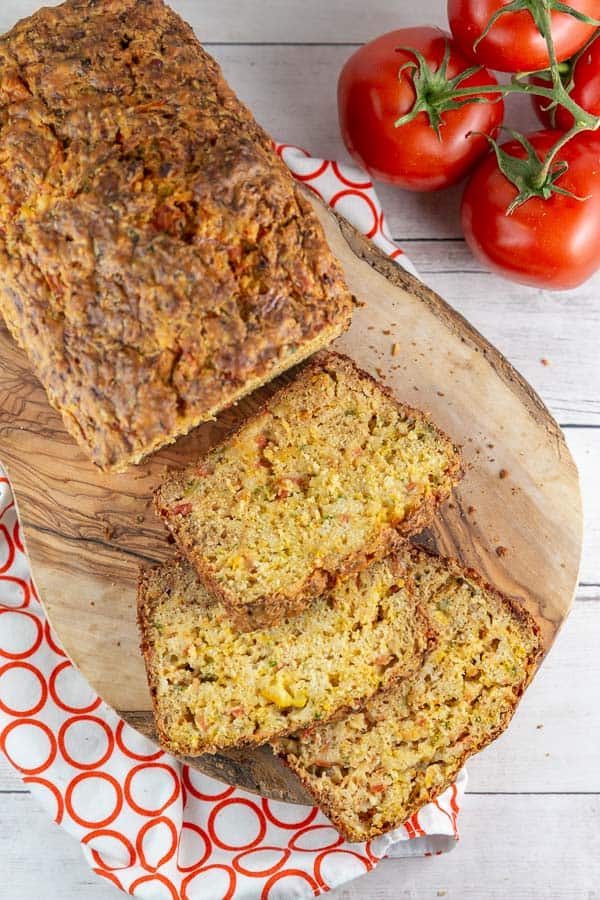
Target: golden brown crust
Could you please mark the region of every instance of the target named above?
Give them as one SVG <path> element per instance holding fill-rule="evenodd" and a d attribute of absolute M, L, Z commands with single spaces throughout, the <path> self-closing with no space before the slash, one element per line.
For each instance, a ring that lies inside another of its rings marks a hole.
<path fill-rule="evenodd" d="M 157 674 L 154 664 L 154 658 L 149 641 L 149 631 L 152 607 L 146 600 L 147 596 L 147 586 L 152 570 L 158 567 L 148 568 L 141 566 L 138 577 L 137 600 L 137 620 L 140 637 L 140 648 L 145 664 L 147 678 L 152 704 L 154 719 L 160 743 L 167 751 L 176 753 L 181 752 L 172 745 L 165 731 L 163 722 L 157 699 Z"/>
<path fill-rule="evenodd" d="M 227 85 L 217 64 L 201 47 L 189 26 L 160 0 L 68 0 L 59 7 L 37 11 L 0 39 L 0 307 L 12 335 L 27 351 L 34 370 L 71 433 L 102 469 L 120 470 L 177 437 L 333 339 L 350 323 L 351 298 L 316 216 L 262 130 Z"/>
<path fill-rule="evenodd" d="M 372 544 L 346 557 L 333 572 L 316 567 L 291 591 L 273 593 L 262 598 L 260 602 L 246 603 L 235 593 L 221 583 L 203 555 L 201 547 L 183 538 L 185 524 L 181 516 L 172 514 L 172 505 L 165 495 L 165 488 L 172 494 L 181 493 L 198 463 L 193 467 L 173 473 L 156 489 L 154 496 L 155 509 L 177 541 L 179 548 L 194 567 L 203 583 L 225 606 L 232 619 L 240 630 L 248 631 L 274 624 L 287 616 L 297 615 L 312 597 L 318 596 L 349 576 L 368 567 L 375 560 L 381 559 L 400 547 L 408 537 L 421 531 L 432 522 L 437 508 L 449 496 L 449 492 L 440 491 L 424 498 L 419 507 L 409 512 L 401 522 L 382 529 Z M 399 401 L 388 387 L 381 384 L 368 373 L 360 369 L 347 356 L 328 350 L 316 353 L 296 377 L 308 380 L 311 373 L 328 367 L 343 368 L 362 381 L 374 386 L 385 395 L 399 412 L 405 415 L 431 421 L 427 414 Z M 224 447 L 253 422 L 257 421 L 268 411 L 270 406 L 295 389 L 296 382 L 292 381 L 263 403 L 260 408 L 210 451 L 215 452 Z M 455 485 L 463 475 L 460 451 L 456 446 L 444 474 L 450 484 Z M 452 446 L 450 438 L 437 426 L 433 426 L 439 439 Z"/>

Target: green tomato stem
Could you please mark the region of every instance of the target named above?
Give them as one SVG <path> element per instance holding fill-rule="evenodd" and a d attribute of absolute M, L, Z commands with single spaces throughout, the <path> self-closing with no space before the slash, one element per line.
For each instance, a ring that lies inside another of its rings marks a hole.
<path fill-rule="evenodd" d="M 555 97 L 558 103 L 567 109 L 573 115 L 574 125 L 557 142 L 548 152 L 544 159 L 543 165 L 535 182 L 536 187 L 540 187 L 545 184 L 548 178 L 554 161 L 559 151 L 577 134 L 586 130 L 596 130 L 600 124 L 600 118 L 591 116 L 571 98 L 563 83 L 557 58 L 552 35 L 552 24 L 550 12 L 549 0 L 541 0 L 539 9 L 540 25 L 540 30 L 546 42 Z"/>
<path fill-rule="evenodd" d="M 583 131 L 591 130 L 585 126 L 575 124 L 572 128 L 563 135 L 545 156 L 543 165 L 534 183 L 538 186 L 542 186 L 547 180 L 553 163 L 559 151 L 577 134 Z"/>
<path fill-rule="evenodd" d="M 484 95 L 495 93 L 502 95 L 513 93 L 519 93 L 544 97 L 552 100 L 556 99 L 556 88 L 546 88 L 533 84 L 512 83 L 507 85 L 494 85 L 476 86 L 456 89 L 453 93 L 453 97 L 470 96 L 475 94 Z M 561 86 L 561 96 L 559 101 L 573 116 L 575 120 L 582 124 L 580 130 L 596 130 L 600 124 L 600 118 L 592 115 L 577 104 Z"/>
<path fill-rule="evenodd" d="M 496 154 L 500 170 L 517 189 L 517 195 L 507 211 L 508 215 L 533 196 L 547 199 L 554 194 L 577 196 L 556 183 L 568 169 L 567 161 L 557 159 L 558 152 L 577 134 L 584 131 L 597 131 L 600 127 L 600 118 L 591 114 L 573 100 L 561 76 L 571 73 L 579 55 L 564 63 L 558 63 L 552 35 L 552 11 L 568 14 L 591 25 L 600 25 L 599 21 L 578 12 L 561 0 L 510 0 L 492 15 L 474 47 L 485 37 L 499 17 L 507 13 L 525 11 L 529 13 L 547 48 L 549 67 L 543 71 L 548 84 L 548 75 L 553 86 L 547 87 L 522 80 L 537 73 L 516 73 L 510 84 L 475 85 L 466 88 L 462 83 L 479 69 L 473 66 L 451 79 L 446 78 L 451 45 L 446 42 L 443 60 L 435 71 L 431 68 L 420 52 L 408 47 L 397 48 L 411 53 L 416 59 L 403 64 L 398 71 L 398 78 L 402 78 L 404 71 L 411 68 L 415 99 L 412 109 L 394 122 L 395 128 L 407 124 L 423 111 L 427 116 L 440 141 L 443 112 L 461 108 L 464 104 L 494 102 L 493 95 L 525 94 L 544 98 L 549 101 L 548 109 L 560 105 L 572 115 L 575 124 L 561 136 L 541 159 L 529 139 L 516 132 L 511 132 L 525 152 L 525 156 L 515 156 L 503 150 L 491 136 L 484 135 L 491 144 Z M 599 35 L 597 31 L 586 43 L 580 53 Z"/>
<path fill-rule="evenodd" d="M 541 0 L 539 12 L 541 20 L 541 31 L 547 46 L 550 68 L 554 89 L 564 92 L 553 40 L 551 31 L 552 23 L 548 4 L 548 0 Z"/>

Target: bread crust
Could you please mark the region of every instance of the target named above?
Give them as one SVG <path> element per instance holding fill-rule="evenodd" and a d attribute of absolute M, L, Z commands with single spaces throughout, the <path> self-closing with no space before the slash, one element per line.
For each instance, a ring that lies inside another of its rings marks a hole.
<path fill-rule="evenodd" d="M 15 340 L 25 349 L 35 372 L 72 435 L 100 468 L 118 472 L 170 442 L 334 339 L 350 322 L 352 301 L 339 265 L 328 248 L 320 222 L 264 132 L 227 85 L 216 62 L 203 50 L 189 25 L 160 0 L 116 0 L 103 4 L 82 0 L 68 0 L 60 6 L 40 10 L 0 37 L 0 148 L 3 189 L 0 199 L 0 309 Z"/>
<path fill-rule="evenodd" d="M 185 755 L 183 750 L 172 744 L 164 728 L 164 721 L 159 707 L 157 694 L 158 686 L 158 675 L 154 663 L 154 659 L 148 636 L 151 620 L 151 608 L 144 602 L 148 583 L 151 573 L 155 567 L 141 567 L 138 576 L 137 601 L 137 620 L 140 637 L 140 648 L 145 664 L 148 685 L 151 698 L 154 720 L 158 735 L 159 742 L 164 749 L 171 753 Z"/>
<path fill-rule="evenodd" d="M 188 479 L 191 468 L 170 475 L 154 492 L 154 508 L 176 540 L 180 550 L 194 567 L 208 590 L 223 603 L 239 630 L 248 631 L 274 624 L 286 617 L 298 614 L 312 598 L 322 594 L 350 575 L 365 569 L 374 561 L 384 558 L 402 546 L 409 537 L 425 529 L 431 522 L 439 505 L 448 498 L 449 492 L 437 492 L 427 497 L 397 525 L 383 528 L 371 545 L 345 557 L 334 573 L 316 566 L 293 591 L 271 593 L 258 601 L 245 604 L 238 595 L 224 587 L 215 576 L 213 568 L 207 564 L 200 547 L 181 538 L 181 517 L 170 515 L 169 503 L 164 496 L 165 488 L 182 491 Z M 454 453 L 444 474 L 454 486 L 461 479 L 463 472 L 460 451 L 442 430 L 433 425 L 428 414 L 398 400 L 387 386 L 381 384 L 368 373 L 358 368 L 348 357 L 331 350 L 325 350 L 315 354 L 299 373 L 298 379 L 308 379 L 313 371 L 326 370 L 328 365 L 338 368 L 342 367 L 365 382 L 373 385 L 385 395 L 400 412 L 410 417 L 420 417 L 431 424 L 439 438 L 453 447 Z M 259 420 L 269 409 L 270 405 L 295 388 L 295 381 L 283 387 L 227 437 L 222 440 L 213 450 L 224 447 L 250 424 Z"/>

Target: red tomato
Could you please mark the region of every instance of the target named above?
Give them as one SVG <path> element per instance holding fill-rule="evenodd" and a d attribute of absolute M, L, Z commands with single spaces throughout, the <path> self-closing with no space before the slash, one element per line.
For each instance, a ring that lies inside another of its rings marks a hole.
<path fill-rule="evenodd" d="M 429 191 L 440 189 L 459 181 L 487 151 L 488 145 L 483 135 L 470 132 L 495 133 L 503 118 L 503 103 L 494 96 L 494 102 L 470 103 L 460 108 L 443 112 L 439 139 L 425 112 L 420 112 L 413 120 L 398 127 L 394 125 L 397 119 L 411 110 L 416 99 L 411 70 L 406 68 L 399 77 L 400 66 L 415 60 L 414 54 L 399 48 L 408 46 L 420 51 L 434 70 L 440 67 L 449 35 L 433 27 L 417 27 L 390 32 L 362 46 L 347 61 L 341 71 L 338 84 L 338 106 L 341 132 L 348 151 L 374 178 L 390 182 L 410 190 Z M 450 79 L 467 68 L 468 64 L 452 43 L 447 74 Z M 461 82 L 460 87 L 496 84 L 495 78 L 484 69 Z"/>
<path fill-rule="evenodd" d="M 576 61 L 572 74 L 572 86 L 570 90 L 570 97 L 584 109 L 596 116 L 600 116 L 600 33 Z M 539 118 L 548 127 L 555 127 L 563 131 L 569 130 L 574 123 L 573 115 L 563 107 L 559 106 L 554 111 L 554 123 L 550 113 L 546 108 L 549 101 L 539 97 L 533 97 L 534 105 Z M 531 80 L 542 85 L 551 87 L 551 83 L 539 80 L 537 76 Z"/>
<path fill-rule="evenodd" d="M 545 40 L 539 32 L 530 13 L 526 10 L 506 13 L 501 15 L 474 52 L 473 45 L 482 33 L 494 13 L 511 0 L 448 0 L 448 16 L 452 33 L 461 51 L 466 57 L 492 69 L 511 72 L 524 72 L 545 69 L 550 65 Z M 584 24 L 568 14 L 552 12 L 552 35 L 558 61 L 563 61 L 576 53 L 592 35 L 596 26 Z M 594 18 L 600 18 L 600 0 L 568 0 L 568 5 L 580 12 Z"/>
<path fill-rule="evenodd" d="M 526 284 L 557 290 L 574 288 L 589 278 L 600 265 L 600 138 L 583 133 L 574 137 L 558 154 L 558 159 L 567 161 L 569 168 L 556 182 L 559 186 L 587 199 L 581 200 L 555 193 L 547 200 L 535 196 L 507 215 L 506 210 L 517 194 L 516 188 L 499 170 L 495 154 L 491 153 L 477 168 L 468 182 L 462 201 L 461 216 L 465 237 L 473 253 L 491 269 L 509 279 Z M 540 158 L 551 148 L 562 132 L 546 130 L 528 136 Z M 501 146 L 509 153 L 524 159 L 526 153 L 517 141 L 511 140 Z"/>

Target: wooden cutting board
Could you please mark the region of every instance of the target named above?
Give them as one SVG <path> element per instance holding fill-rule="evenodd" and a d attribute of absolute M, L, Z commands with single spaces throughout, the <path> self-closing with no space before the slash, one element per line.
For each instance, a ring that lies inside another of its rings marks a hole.
<path fill-rule="evenodd" d="M 452 498 L 441 510 L 425 541 L 481 572 L 486 579 L 528 608 L 541 626 L 546 652 L 569 611 L 576 588 L 582 540 L 582 515 L 577 471 L 560 429 L 534 391 L 492 345 L 428 288 L 397 266 L 311 196 L 358 303 L 351 328 L 334 346 L 388 384 L 400 399 L 431 412 L 435 421 L 462 445 L 467 474 Z M 7 467 L 16 495 L 36 584 L 50 619 L 69 655 L 96 691 L 140 732 L 154 734 L 150 704 L 135 622 L 135 587 L 139 563 L 166 559 L 173 554 L 163 526 L 152 510 L 150 496 L 167 466 L 182 465 L 208 449 L 257 406 L 261 391 L 124 475 L 104 475 L 92 465 L 64 430 L 60 416 L 49 407 L 44 391 L 30 371 L 25 354 L 0 329 L 0 461 Z M 265 749 L 198 758 L 191 763 L 208 774 L 278 799 L 309 802 L 297 780 Z"/>

